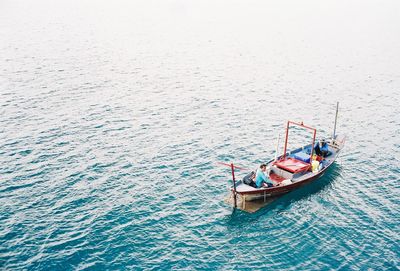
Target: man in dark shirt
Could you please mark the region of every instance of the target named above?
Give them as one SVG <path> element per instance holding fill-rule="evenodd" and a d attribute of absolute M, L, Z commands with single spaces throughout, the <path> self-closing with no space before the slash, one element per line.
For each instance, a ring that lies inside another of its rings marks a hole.
<path fill-rule="evenodd" d="M 316 143 L 314 147 L 314 148 L 316 155 L 324 157 L 328 156 L 329 152 L 328 144 L 326 143 L 324 139 L 320 140 L 322 141 Z"/>

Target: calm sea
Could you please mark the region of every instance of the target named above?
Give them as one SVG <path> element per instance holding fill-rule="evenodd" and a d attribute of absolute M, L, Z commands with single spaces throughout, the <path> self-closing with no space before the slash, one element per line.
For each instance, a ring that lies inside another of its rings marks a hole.
<path fill-rule="evenodd" d="M 207 1 L 183 0 L 149 1 L 39 0 L 35 1 L 1 0 L 0 5 L 0 270 L 261 270 L 398 270 L 400 266 L 400 16 L 400 1 L 346 1 L 342 0 L 268 1 Z M 223 201 L 230 181 L 229 169 L 218 166 L 217 161 L 234 162 L 251 169 L 273 157 L 278 133 L 283 133 L 286 120 L 300 121 L 318 128 L 317 136 L 328 136 L 332 133 L 336 101 L 340 102 L 337 132 L 348 135 L 346 145 L 335 164 L 324 177 L 306 187 L 284 196 L 256 213 L 235 212 Z"/>

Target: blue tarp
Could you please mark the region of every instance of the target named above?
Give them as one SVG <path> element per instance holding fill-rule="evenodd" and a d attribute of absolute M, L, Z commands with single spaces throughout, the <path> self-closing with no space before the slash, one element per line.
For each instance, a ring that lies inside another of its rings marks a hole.
<path fill-rule="evenodd" d="M 302 161 L 306 163 L 310 163 L 310 154 L 308 154 L 305 152 L 300 152 L 292 154 L 295 159 Z"/>

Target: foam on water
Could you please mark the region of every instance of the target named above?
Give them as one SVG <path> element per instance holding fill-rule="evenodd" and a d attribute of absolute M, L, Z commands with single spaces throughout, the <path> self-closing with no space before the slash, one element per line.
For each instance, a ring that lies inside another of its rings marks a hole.
<path fill-rule="evenodd" d="M 395 270 L 399 268 L 399 205 L 400 61 L 400 40 L 397 34 L 399 3 L 387 0 L 386 5 L 372 1 L 339 1 L 294 3 L 290 1 L 271 2 L 183 1 L 151 2 L 42 1 L 6 1 L 1 4 L 0 19 L 0 189 L 0 269 L 88 269 L 137 269 L 156 270 L 179 269 L 287 269 Z M 289 119 L 317 127 L 319 135 L 330 135 L 333 125 L 336 101 L 340 101 L 338 132 L 348 135 L 346 146 L 335 164 L 324 177 L 308 186 L 286 195 L 254 214 L 235 212 L 224 201 L 229 183 L 229 170 L 217 165 L 217 161 L 233 161 L 250 168 L 273 157 L 277 134 L 283 132 L 285 121 Z"/>

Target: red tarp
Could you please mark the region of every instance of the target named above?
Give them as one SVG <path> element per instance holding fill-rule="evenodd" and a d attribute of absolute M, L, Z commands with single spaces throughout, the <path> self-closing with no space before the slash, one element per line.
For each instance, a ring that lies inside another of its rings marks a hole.
<path fill-rule="evenodd" d="M 305 163 L 299 160 L 289 157 L 282 160 L 278 161 L 274 163 L 278 167 L 293 173 L 299 172 L 307 170 L 310 166 L 310 164 Z"/>

